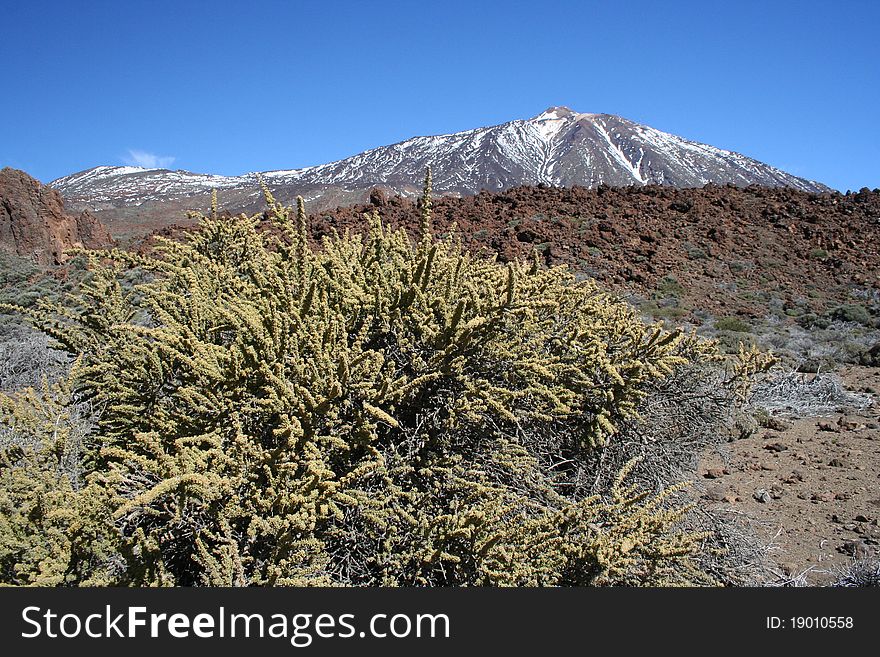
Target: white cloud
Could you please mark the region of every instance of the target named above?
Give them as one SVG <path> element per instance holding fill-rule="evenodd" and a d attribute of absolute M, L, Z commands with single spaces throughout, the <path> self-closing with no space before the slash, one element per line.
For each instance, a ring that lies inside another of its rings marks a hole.
<path fill-rule="evenodd" d="M 173 156 L 161 156 L 141 150 L 129 149 L 127 156 L 122 158 L 125 164 L 131 166 L 135 166 L 147 168 L 167 168 L 177 159 Z"/>

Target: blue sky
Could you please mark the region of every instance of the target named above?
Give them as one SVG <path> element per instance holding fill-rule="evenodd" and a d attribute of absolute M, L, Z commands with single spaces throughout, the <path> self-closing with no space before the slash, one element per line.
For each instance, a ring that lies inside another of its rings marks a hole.
<path fill-rule="evenodd" d="M 582 0 L 540 3 L 507 1 L 386 2 L 152 1 L 28 2 L 0 0 L 0 165 L 21 168 L 44 181 L 101 164 L 137 163 L 221 174 L 316 165 L 418 135 L 446 133 L 537 115 L 550 105 L 566 105 L 580 112 L 610 112 L 689 138 L 742 153 L 841 190 L 880 186 L 880 1 L 790 2 L 785 0 L 621 2 Z"/>

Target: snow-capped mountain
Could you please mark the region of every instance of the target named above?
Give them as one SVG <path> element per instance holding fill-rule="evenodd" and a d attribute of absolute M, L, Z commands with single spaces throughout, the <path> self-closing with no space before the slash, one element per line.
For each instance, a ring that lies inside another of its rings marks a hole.
<path fill-rule="evenodd" d="M 49 184 L 60 191 L 64 197 L 93 204 L 97 209 L 106 204 L 110 206 L 138 205 L 147 201 L 166 200 L 170 198 L 188 197 L 215 189 L 221 190 L 247 183 L 256 184 L 256 175 L 230 177 L 224 176 L 130 166 L 100 166 L 54 180 Z"/>
<path fill-rule="evenodd" d="M 740 154 L 687 140 L 613 115 L 577 113 L 565 107 L 552 107 L 535 117 L 453 134 L 412 138 L 393 145 L 376 148 L 337 162 L 299 169 L 263 172 L 264 179 L 283 201 L 299 193 L 318 207 L 363 200 L 373 186 L 407 195 L 418 192 L 425 167 L 432 166 L 435 193 L 470 194 L 484 189 L 496 191 L 520 185 L 595 186 L 603 183 L 613 186 L 660 184 L 681 187 L 698 187 L 708 183 L 756 184 L 815 192 L 828 191 L 823 184 L 800 178 Z M 217 187 L 226 207 L 244 207 L 256 202 L 259 192 L 256 173 L 230 177 L 157 169 L 101 166 L 51 182 L 71 204 L 95 210 L 171 202 L 179 203 L 202 197 Z"/>

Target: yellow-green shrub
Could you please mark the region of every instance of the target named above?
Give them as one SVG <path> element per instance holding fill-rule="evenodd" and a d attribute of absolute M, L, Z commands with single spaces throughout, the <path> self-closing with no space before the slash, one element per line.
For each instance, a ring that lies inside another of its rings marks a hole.
<path fill-rule="evenodd" d="M 82 425 L 70 403 L 69 387 L 61 384 L 6 396 L 0 394 L 0 417 L 4 422 L 2 448 L 0 452 L 0 583 L 19 585 L 109 584 L 115 581 L 114 571 L 118 569 L 117 534 L 109 515 L 106 492 L 99 487 L 85 484 L 79 476 L 79 455 Z"/>
<path fill-rule="evenodd" d="M 685 362 L 675 349 L 680 337 L 641 323 L 629 307 L 563 268 L 541 269 L 536 262 L 501 263 L 468 255 L 454 235 L 439 241 L 430 232 L 430 195 L 426 193 L 420 243 L 371 216 L 369 234 L 330 236 L 317 249 L 308 245 L 305 210 L 282 207 L 266 190 L 269 212 L 251 217 L 200 216 L 200 228 L 184 242 L 161 240 L 155 254 L 143 256 L 117 251 L 90 254 L 91 281 L 64 304 L 28 311 L 36 322 L 80 360 L 74 379 L 77 397 L 101 409 L 85 460 L 87 486 L 78 492 L 59 482 L 64 508 L 79 509 L 69 496 L 97 501 L 118 532 L 116 584 L 237 585 L 251 584 L 518 585 L 691 582 L 695 575 L 686 562 L 701 537 L 674 533 L 683 509 L 667 507 L 665 492 L 655 497 L 618 485 L 599 498 L 571 479 L 581 456 L 613 439 L 616 421 L 632 415 L 647 386 Z M 148 282 L 126 288 L 122 276 L 133 267 L 151 274 Z M 15 466 L 6 465 L 2 476 L 17 476 Z M 62 583 L 54 574 L 40 581 Z"/>

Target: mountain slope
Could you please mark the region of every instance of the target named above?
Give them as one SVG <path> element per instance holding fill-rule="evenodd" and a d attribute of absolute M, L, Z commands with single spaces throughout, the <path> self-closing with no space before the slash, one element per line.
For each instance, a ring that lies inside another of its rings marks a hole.
<path fill-rule="evenodd" d="M 824 185 L 798 177 L 739 154 L 694 142 L 613 115 L 577 113 L 565 107 L 554 107 L 533 118 L 446 135 L 421 137 L 370 150 L 340 161 L 299 169 L 264 172 L 263 176 L 278 197 L 286 200 L 301 193 L 315 210 L 365 200 L 371 188 L 377 186 L 408 196 L 418 191 L 425 166 L 433 167 L 435 192 L 442 194 L 465 195 L 485 190 L 498 191 L 520 185 L 583 186 L 592 188 L 604 183 L 611 186 L 658 184 L 680 187 L 698 187 L 708 183 L 786 187 L 809 192 L 829 191 Z M 57 179 L 50 183 L 77 207 L 99 210 L 147 205 L 144 211 L 202 206 L 211 189 L 221 189 L 225 207 L 245 210 L 259 202 L 257 173 L 228 177 L 169 170 L 103 166 Z"/>
<path fill-rule="evenodd" d="M 298 170 L 270 172 L 263 175 L 276 183 L 326 184 L 348 186 L 389 185 L 393 187 L 411 185 L 418 180 L 427 165 L 433 166 L 435 188 L 442 192 L 476 193 L 482 189 L 495 191 L 522 184 L 575 185 L 593 187 L 603 183 L 614 186 L 637 184 L 664 184 L 679 187 L 697 187 L 710 182 L 790 187 L 804 191 L 826 191 L 827 187 L 791 175 L 745 156 L 688 140 L 615 116 L 604 114 L 578 114 L 565 107 L 554 107 L 533 118 L 449 135 L 413 138 L 395 145 L 375 149 L 338 162 Z"/>

